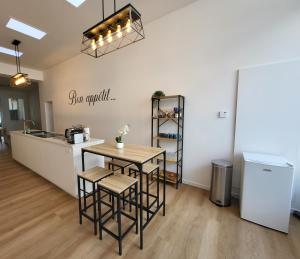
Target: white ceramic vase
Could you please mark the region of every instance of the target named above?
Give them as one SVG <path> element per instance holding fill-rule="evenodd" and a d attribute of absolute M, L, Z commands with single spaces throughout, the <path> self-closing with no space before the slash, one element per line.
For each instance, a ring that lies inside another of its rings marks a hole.
<path fill-rule="evenodd" d="M 117 141 L 116 145 L 117 149 L 121 149 L 124 148 L 124 143 L 120 142 L 122 143 L 118 143 Z"/>

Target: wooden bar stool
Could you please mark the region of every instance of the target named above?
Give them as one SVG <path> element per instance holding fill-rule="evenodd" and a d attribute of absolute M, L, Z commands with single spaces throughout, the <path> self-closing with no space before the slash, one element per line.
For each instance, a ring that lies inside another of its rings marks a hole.
<path fill-rule="evenodd" d="M 121 173 L 124 174 L 125 172 L 125 168 L 131 165 L 132 163 L 116 159 L 112 159 L 108 164 L 108 168 L 113 170 L 114 171 L 121 170 Z M 122 197 L 123 205 L 123 209 L 125 209 L 125 192 Z"/>
<path fill-rule="evenodd" d="M 119 250 L 119 255 L 122 255 L 122 240 L 129 232 L 135 225 L 136 229 L 136 233 L 138 233 L 138 203 L 137 205 L 138 197 L 138 181 L 131 177 L 119 174 L 107 177 L 98 183 L 98 189 L 97 193 L 98 203 L 99 225 L 99 239 L 102 240 L 102 232 L 103 230 L 117 240 L 118 240 Z M 130 215 L 124 212 L 120 206 L 121 198 L 125 191 L 130 188 L 134 188 L 134 202 L 131 200 L 128 202 L 135 207 L 135 216 Z M 105 224 L 113 218 L 114 218 L 115 214 L 117 215 L 118 234 L 112 233 L 112 231 L 105 227 Z M 133 222 L 127 229 L 122 231 L 121 215 L 122 215 L 133 221 Z M 112 206 L 103 200 L 103 196 L 101 194 L 102 191 L 111 195 L 112 195 Z M 106 213 L 102 213 L 102 203 L 110 208 Z M 115 197 L 117 201 L 117 206 L 116 211 L 113 206 Z M 108 212 L 112 212 L 111 216 Z M 106 218 L 105 217 L 106 215 L 110 215 Z"/>
<path fill-rule="evenodd" d="M 94 233 L 96 236 L 97 232 L 97 212 L 96 207 L 97 203 L 96 198 L 96 184 L 103 179 L 113 174 L 114 173 L 110 170 L 103 168 L 99 167 L 95 167 L 80 173 L 77 175 L 78 191 L 79 213 L 79 223 L 82 224 L 82 219 L 83 215 L 85 217 L 94 223 Z M 86 186 L 86 181 L 90 183 L 92 186 L 92 191 L 87 191 Z M 91 207 L 93 207 L 93 216 L 88 215 L 87 210 Z M 92 203 L 88 205 L 87 204 L 87 198 L 89 197 L 92 196 Z M 83 205 L 82 207 L 82 203 L 81 198 L 83 198 Z M 82 182 L 83 190 L 81 187 L 81 180 Z M 82 191 L 83 192 L 83 196 L 81 196 Z"/>
<path fill-rule="evenodd" d="M 112 159 L 112 160 L 108 162 L 108 168 L 114 170 L 112 171 L 121 170 L 121 173 L 124 174 L 125 170 L 125 168 L 131 165 L 132 163 L 116 159 Z"/>
<path fill-rule="evenodd" d="M 146 192 L 142 191 L 144 192 L 141 193 L 146 194 L 146 206 L 145 210 L 147 211 L 147 221 L 149 221 L 150 217 L 150 212 L 151 214 L 155 213 L 151 211 L 152 206 L 156 203 L 158 208 L 159 206 L 159 164 L 147 163 L 143 165 L 143 169 L 142 173 L 146 176 Z M 151 174 L 151 179 L 153 178 L 153 174 L 156 174 L 156 178 L 157 178 L 156 182 L 157 184 L 156 191 L 156 195 L 150 193 L 149 189 L 152 182 L 149 181 L 149 177 Z M 135 179 L 139 173 L 139 172 L 138 168 L 134 165 L 133 165 L 129 167 L 129 176 L 132 176 L 133 173 Z M 154 201 L 150 204 L 150 197 L 154 197 Z M 131 196 L 131 190 L 130 188 L 130 192 L 129 196 Z M 131 212 L 131 207 L 130 210 Z"/>

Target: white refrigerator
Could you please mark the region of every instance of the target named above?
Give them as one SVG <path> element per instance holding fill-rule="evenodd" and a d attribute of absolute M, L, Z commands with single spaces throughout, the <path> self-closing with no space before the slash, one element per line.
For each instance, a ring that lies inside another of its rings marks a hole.
<path fill-rule="evenodd" d="M 283 232 L 288 233 L 291 208 L 292 193 L 294 172 L 294 166 L 282 157 L 271 155 L 252 153 L 243 153 L 243 163 L 241 181 L 241 202 L 240 207 L 241 218 L 245 219 L 264 226 Z"/>

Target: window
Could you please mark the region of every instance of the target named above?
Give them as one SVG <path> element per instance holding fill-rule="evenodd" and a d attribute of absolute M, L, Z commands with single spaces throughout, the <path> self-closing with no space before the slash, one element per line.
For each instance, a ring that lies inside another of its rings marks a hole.
<path fill-rule="evenodd" d="M 8 99 L 9 107 L 10 119 L 13 120 L 25 120 L 25 112 L 24 103 L 24 99 L 20 99 L 10 98 Z"/>

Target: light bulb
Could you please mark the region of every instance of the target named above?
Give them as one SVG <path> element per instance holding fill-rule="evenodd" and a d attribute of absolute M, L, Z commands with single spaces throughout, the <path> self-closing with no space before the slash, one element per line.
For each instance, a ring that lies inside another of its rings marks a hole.
<path fill-rule="evenodd" d="M 97 47 L 95 39 L 93 39 L 91 43 L 92 50 L 96 50 Z"/>
<path fill-rule="evenodd" d="M 117 37 L 120 38 L 122 37 L 121 25 L 117 25 Z"/>
<path fill-rule="evenodd" d="M 25 77 L 23 76 L 19 77 L 15 82 L 15 85 L 19 85 L 25 83 L 26 81 Z"/>
<path fill-rule="evenodd" d="M 110 29 L 107 34 L 107 40 L 110 44 L 111 43 L 113 39 L 112 40 L 111 31 Z"/>
<path fill-rule="evenodd" d="M 131 21 L 129 18 L 126 24 L 126 30 L 129 34 L 130 33 L 132 29 L 131 26 Z"/>
<path fill-rule="evenodd" d="M 98 40 L 97 43 L 98 45 L 102 47 L 104 45 L 103 36 L 104 35 L 100 35 Z"/>

